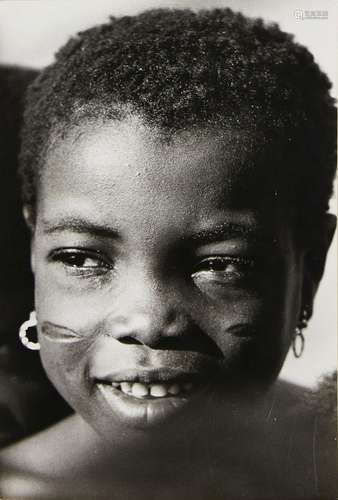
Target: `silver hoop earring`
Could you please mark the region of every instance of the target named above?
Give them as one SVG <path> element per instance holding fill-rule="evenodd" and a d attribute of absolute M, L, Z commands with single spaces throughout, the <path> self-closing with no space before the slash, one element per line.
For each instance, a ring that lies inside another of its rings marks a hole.
<path fill-rule="evenodd" d="M 305 346 L 305 339 L 303 333 L 303 329 L 307 327 L 308 325 L 308 313 L 306 308 L 302 311 L 302 315 L 298 324 L 295 330 L 292 342 L 292 345 L 293 353 L 296 358 L 300 358 L 302 356 Z"/>
<path fill-rule="evenodd" d="M 304 349 L 305 345 L 305 341 L 304 336 L 302 330 L 298 327 L 296 327 L 294 336 L 292 342 L 292 347 L 295 358 L 299 358 L 302 356 Z"/>
<path fill-rule="evenodd" d="M 33 328 L 37 326 L 37 321 L 36 314 L 35 310 L 30 313 L 29 319 L 22 324 L 19 331 L 19 336 L 20 340 L 25 347 L 31 350 L 40 350 L 40 343 L 31 341 L 29 339 L 27 336 L 27 332 L 29 328 Z"/>

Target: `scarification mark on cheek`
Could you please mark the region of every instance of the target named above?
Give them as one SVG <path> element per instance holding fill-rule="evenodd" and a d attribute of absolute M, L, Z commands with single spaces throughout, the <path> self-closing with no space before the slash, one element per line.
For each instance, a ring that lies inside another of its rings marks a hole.
<path fill-rule="evenodd" d="M 257 337 L 260 335 L 260 331 L 257 325 L 256 325 L 249 323 L 237 323 L 233 325 L 232 325 L 228 328 L 227 328 L 225 333 L 230 334 L 235 337 L 248 339 Z"/>
<path fill-rule="evenodd" d="M 41 326 L 41 335 L 46 339 L 53 342 L 64 343 L 74 343 L 86 340 L 89 340 L 79 333 L 67 327 L 60 325 L 58 325 L 48 321 L 44 321 Z"/>

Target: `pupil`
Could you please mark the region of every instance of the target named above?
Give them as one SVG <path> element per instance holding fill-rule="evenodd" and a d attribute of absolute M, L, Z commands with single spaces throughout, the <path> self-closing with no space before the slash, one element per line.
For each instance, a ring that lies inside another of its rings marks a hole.
<path fill-rule="evenodd" d="M 81 256 L 77 255 L 70 255 L 68 258 L 69 263 L 74 266 L 81 266 L 84 264 L 85 258 Z"/>
<path fill-rule="evenodd" d="M 229 267 L 229 263 L 225 262 L 224 262 L 221 260 L 214 260 L 209 262 L 209 269 L 213 271 L 225 271 Z"/>

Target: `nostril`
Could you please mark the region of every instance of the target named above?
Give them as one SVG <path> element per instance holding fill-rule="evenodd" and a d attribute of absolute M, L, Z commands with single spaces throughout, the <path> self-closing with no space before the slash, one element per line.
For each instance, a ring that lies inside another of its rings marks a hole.
<path fill-rule="evenodd" d="M 142 342 L 141 342 L 134 337 L 130 336 L 126 336 L 119 338 L 119 342 L 126 344 L 131 344 L 142 345 Z"/>

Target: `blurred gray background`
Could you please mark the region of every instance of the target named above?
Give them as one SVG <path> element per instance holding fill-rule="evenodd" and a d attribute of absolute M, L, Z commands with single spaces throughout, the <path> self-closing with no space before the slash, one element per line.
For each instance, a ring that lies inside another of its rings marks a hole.
<path fill-rule="evenodd" d="M 337 98 L 337 6 L 334 0 L 285 0 L 281 2 L 277 0 L 0 0 L 0 62 L 29 66 L 40 68 L 51 62 L 55 51 L 74 33 L 106 20 L 109 15 L 133 14 L 146 9 L 160 7 L 189 7 L 194 9 L 227 6 L 251 16 L 279 23 L 282 29 L 295 34 L 295 38 L 311 50 L 320 66 L 328 75 L 333 84 L 332 94 Z M 305 334 L 306 338 L 305 350 L 301 359 L 296 360 L 290 352 L 280 376 L 303 385 L 313 386 L 321 375 L 336 368 L 337 362 L 337 242 L 336 238 L 329 255 L 324 278 L 316 299 L 315 313 Z M 331 210 L 336 213 L 336 196 L 332 201 Z"/>

